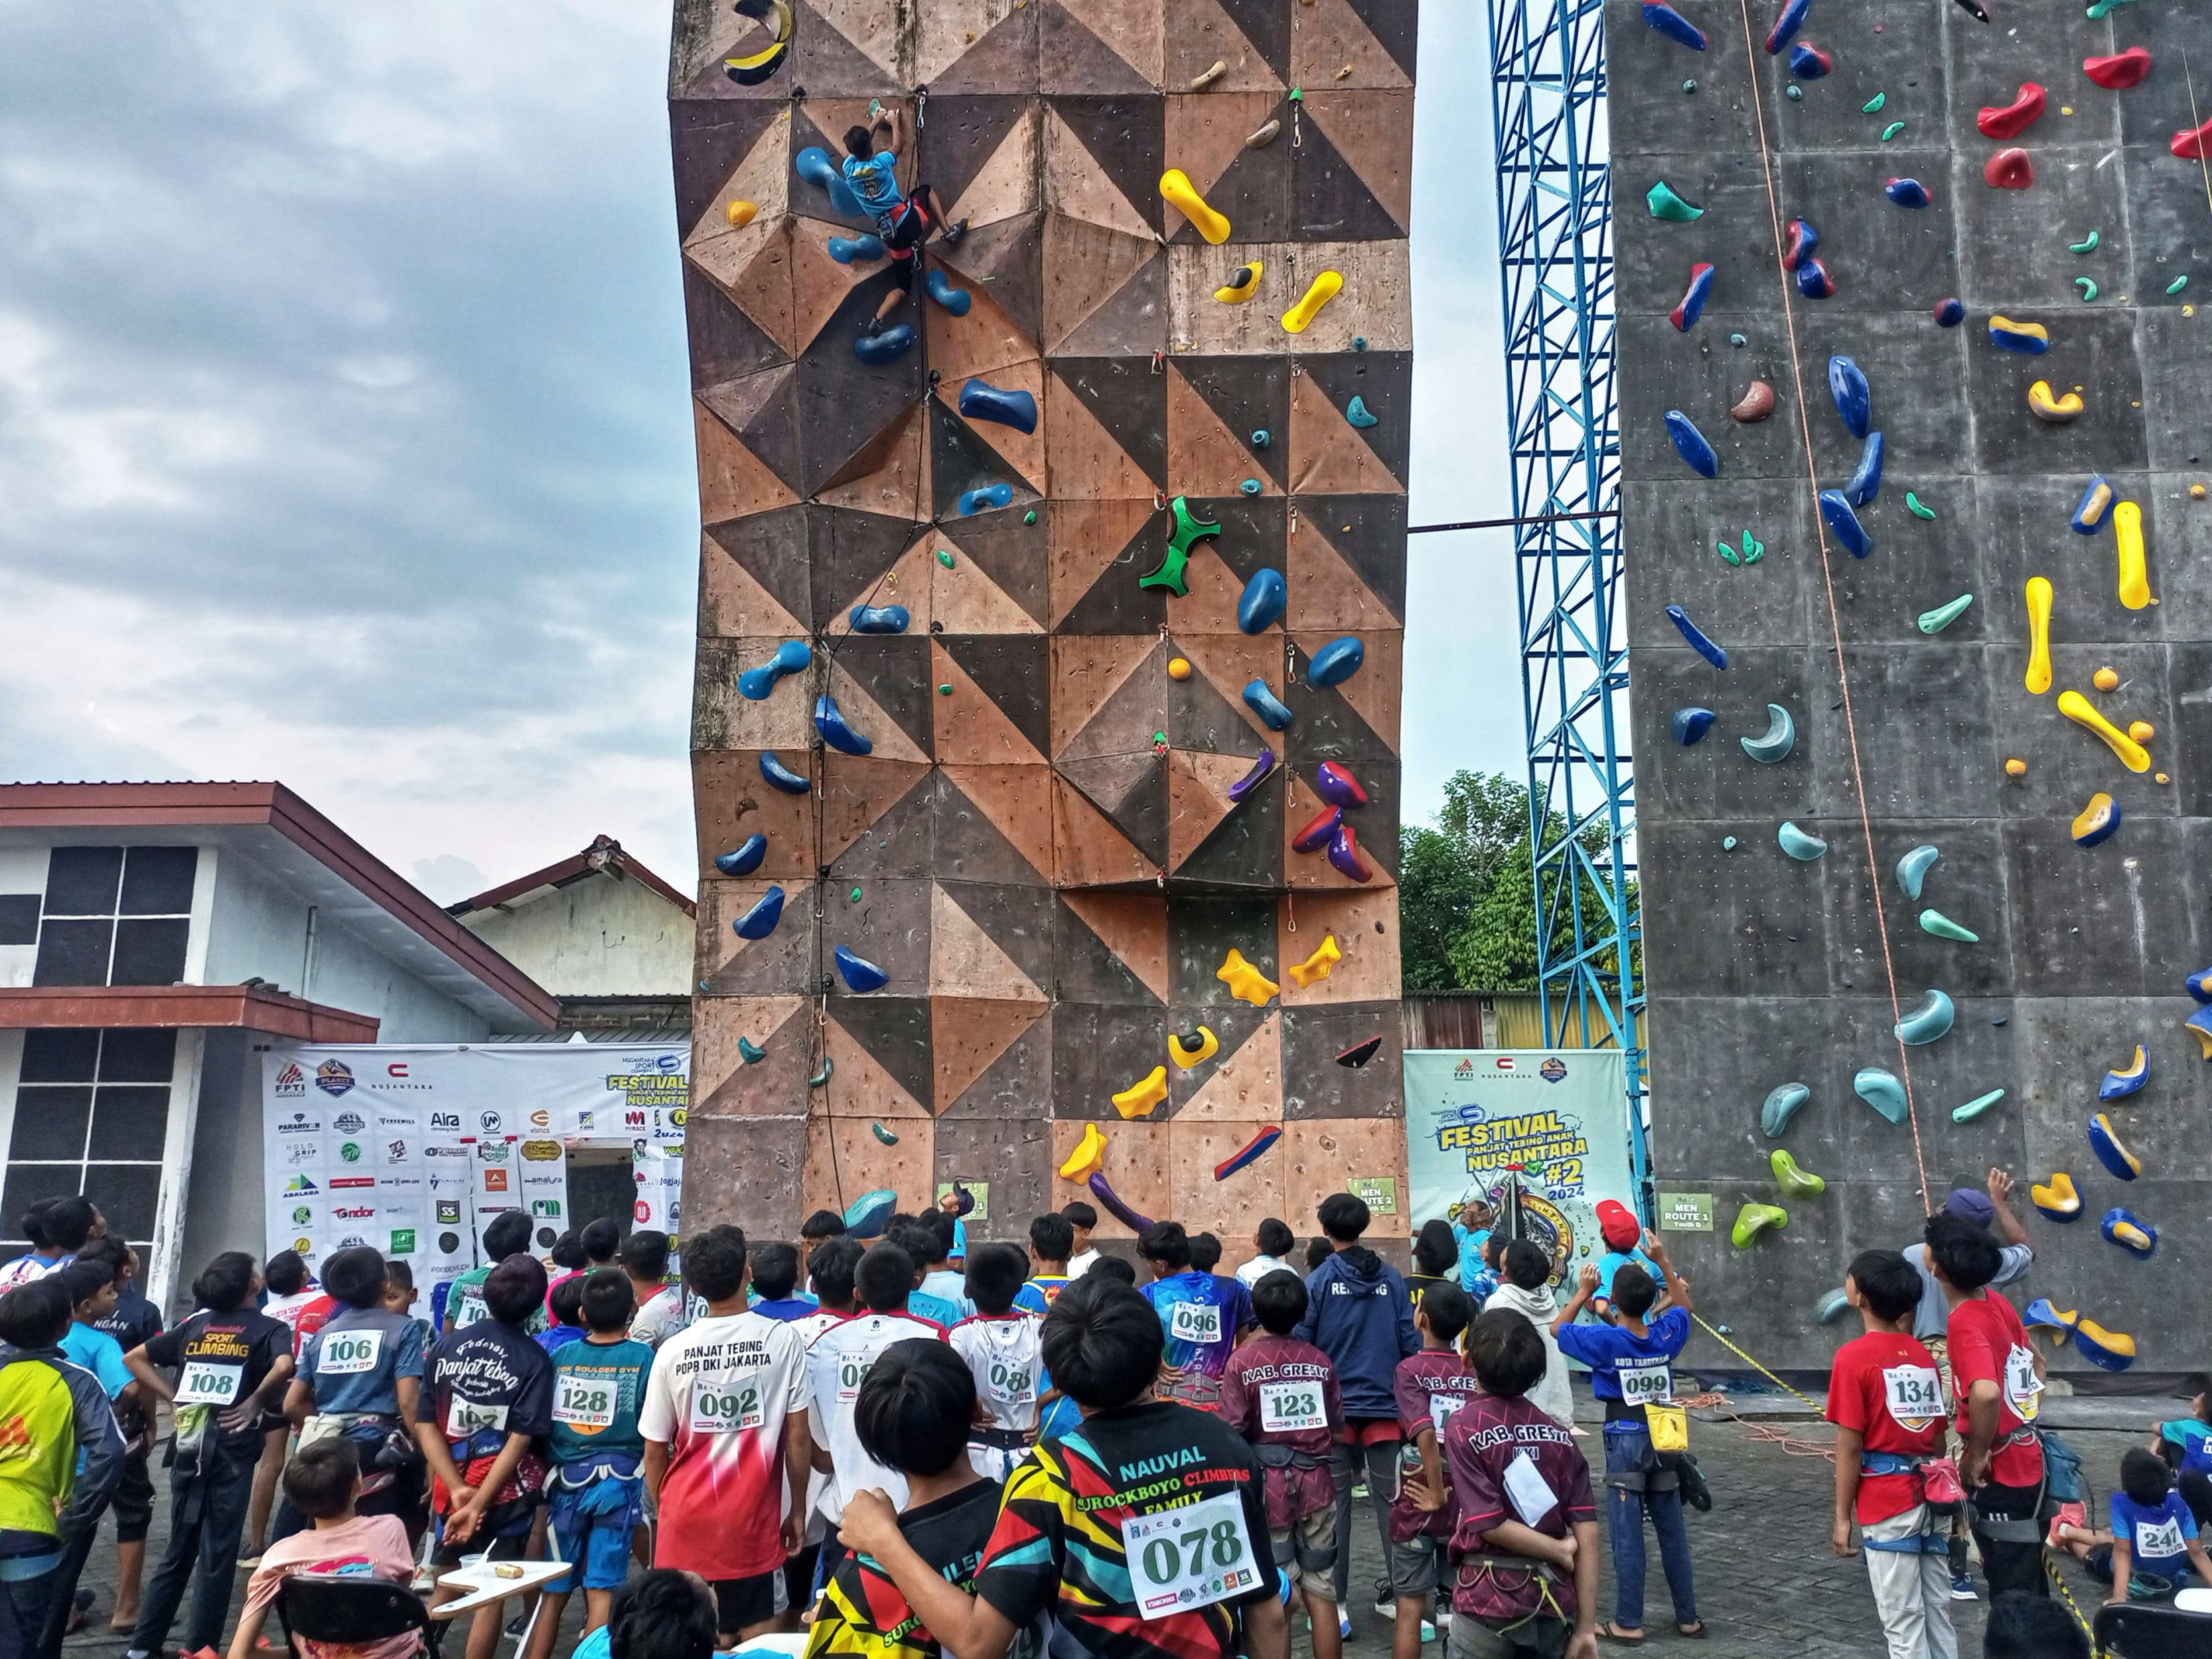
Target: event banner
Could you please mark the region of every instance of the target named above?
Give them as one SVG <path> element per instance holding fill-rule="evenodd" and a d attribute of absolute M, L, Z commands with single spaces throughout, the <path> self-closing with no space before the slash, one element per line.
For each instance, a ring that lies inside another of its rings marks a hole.
<path fill-rule="evenodd" d="M 1554 1279 L 1603 1254 L 1594 1208 L 1607 1198 L 1638 1208 L 1632 1182 L 1623 1060 L 1619 1050 L 1408 1050 L 1404 1056 L 1412 1225 L 1437 1217 L 1451 1219 L 1469 1198 L 1497 1199 L 1517 1170 L 1525 1234 L 1551 1251 Z"/>
<path fill-rule="evenodd" d="M 577 1219 L 567 1215 L 566 1152 L 572 1146 L 628 1145 L 637 1188 L 634 1224 L 676 1232 L 690 1064 L 689 1045 L 573 1044 L 275 1047 L 263 1056 L 264 1188 L 270 1253 L 295 1249 L 313 1266 L 332 1249 L 365 1243 L 410 1262 L 425 1299 L 431 1286 L 477 1264 L 482 1225 L 498 1211 L 520 1207 L 532 1216 L 540 1251 Z"/>

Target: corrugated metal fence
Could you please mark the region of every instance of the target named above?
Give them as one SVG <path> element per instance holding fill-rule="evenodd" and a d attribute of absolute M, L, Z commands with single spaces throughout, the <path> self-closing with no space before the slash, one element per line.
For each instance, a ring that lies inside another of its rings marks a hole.
<path fill-rule="evenodd" d="M 1406 993 L 1401 1005 L 1405 1048 L 1540 1048 L 1548 1046 L 1544 1039 L 1540 999 L 1534 993 L 1498 993 L 1481 991 Z M 1562 1047 L 1581 1047 L 1577 1034 L 1571 1031 Z M 1613 1048 L 1611 1039 L 1602 1036 L 1592 1047 Z"/>

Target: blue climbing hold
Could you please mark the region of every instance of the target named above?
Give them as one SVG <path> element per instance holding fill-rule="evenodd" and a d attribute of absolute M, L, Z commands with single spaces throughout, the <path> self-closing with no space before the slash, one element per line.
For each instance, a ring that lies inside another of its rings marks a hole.
<path fill-rule="evenodd" d="M 1242 480 L 1238 486 L 1240 493 L 1249 497 L 1257 496 L 1262 493 L 1264 487 L 1261 481 L 1255 477 Z"/>
<path fill-rule="evenodd" d="M 785 890 L 779 885 L 771 885 L 758 901 L 732 922 L 732 928 L 738 937 L 750 940 L 763 939 L 774 932 L 780 921 L 785 901 Z"/>
<path fill-rule="evenodd" d="M 1765 47 L 1769 55 L 1778 55 L 1802 26 L 1808 12 L 1811 0 L 1788 0 L 1765 40 Z"/>
<path fill-rule="evenodd" d="M 715 857 L 714 862 L 720 874 L 732 878 L 742 878 L 751 874 L 763 861 L 768 847 L 767 836 L 761 833 L 754 833 L 735 849 Z"/>
<path fill-rule="evenodd" d="M 802 641 L 785 641 L 767 663 L 740 673 L 738 684 L 739 694 L 748 701 L 765 701 L 781 678 L 805 671 L 812 661 L 811 648 Z"/>
<path fill-rule="evenodd" d="M 1346 408 L 1346 418 L 1353 428 L 1364 429 L 1378 424 L 1377 418 L 1368 410 L 1360 396 L 1355 393 Z"/>
<path fill-rule="evenodd" d="M 1694 471 L 1709 479 L 1717 477 L 1718 461 L 1715 451 L 1687 416 L 1680 410 L 1668 410 L 1664 418 L 1670 438 L 1679 455 Z"/>
<path fill-rule="evenodd" d="M 931 268 L 925 279 L 925 288 L 929 298 L 953 316 L 966 316 L 972 305 L 972 295 L 969 290 L 955 287 L 941 269 Z"/>
<path fill-rule="evenodd" d="M 2106 1213 L 2100 1224 L 2100 1233 L 2106 1241 L 2126 1249 L 2140 1259 L 2147 1259 L 2155 1253 L 2158 1239 L 2156 1229 L 2124 1206 L 2115 1206 Z"/>
<path fill-rule="evenodd" d="M 1792 75 L 1799 79 L 1815 80 L 1826 77 L 1833 69 L 1833 58 L 1829 53 L 1810 45 L 1800 43 L 1790 47 L 1790 69 Z"/>
<path fill-rule="evenodd" d="M 817 697 L 813 715 L 814 724 L 827 745 L 842 753 L 853 756 L 864 756 L 872 752 L 872 742 L 865 736 L 853 730 L 843 717 L 835 697 L 824 694 Z"/>
<path fill-rule="evenodd" d="M 1706 735 L 1717 719 L 1716 711 L 1701 707 L 1691 706 L 1676 709 L 1671 718 L 1671 728 L 1675 740 L 1684 747 L 1693 745 Z"/>
<path fill-rule="evenodd" d="M 1006 483 L 995 481 L 988 484 L 976 486 L 963 492 L 957 500 L 958 513 L 963 516 L 971 516 L 986 511 L 1003 508 L 1011 505 L 1013 494 L 1012 486 Z"/>
<path fill-rule="evenodd" d="M 1311 684 L 1326 687 L 1336 685 L 1355 674 L 1364 663 L 1364 643 L 1354 635 L 1333 638 L 1312 653 L 1308 664 L 1307 678 Z"/>
<path fill-rule="evenodd" d="M 1909 899 L 1917 902 L 1920 899 L 1926 874 L 1940 857 L 1940 849 L 1934 845 L 1923 844 L 1914 848 L 1900 857 L 1895 867 L 1895 877 L 1899 887 Z"/>
<path fill-rule="evenodd" d="M 1934 310 L 1934 318 L 1939 326 L 1948 329 L 1959 326 L 1965 319 L 1966 309 L 1961 300 L 1955 297 L 1948 297 L 1937 303 Z"/>
<path fill-rule="evenodd" d="M 1810 1099 L 1810 1090 L 1801 1083 L 1791 1082 L 1777 1087 L 1767 1095 L 1761 1107 L 1760 1121 L 1763 1133 L 1770 1138 L 1779 1138 L 1795 1116 Z"/>
<path fill-rule="evenodd" d="M 1870 428 L 1870 390 L 1867 377 L 1850 357 L 1840 355 L 1831 356 L 1828 368 L 1829 387 L 1838 414 L 1855 438 L 1865 439 Z"/>
<path fill-rule="evenodd" d="M 2048 329 L 2042 324 L 2021 323 L 1994 314 L 1987 325 L 1991 343 L 2002 349 L 2026 355 L 2045 355 L 2050 347 Z"/>
<path fill-rule="evenodd" d="M 2138 1178 L 2142 1168 L 2140 1158 L 2120 1141 L 2109 1117 L 2103 1112 L 2094 1115 L 2088 1126 L 2087 1137 L 2093 1152 L 2109 1173 L 2122 1181 L 2131 1182 Z"/>
<path fill-rule="evenodd" d="M 2071 821 L 2070 834 L 2077 845 L 2089 848 L 2100 844 L 2116 832 L 2124 817 L 2120 803 L 2102 791 L 2094 793 L 2085 809 Z"/>
<path fill-rule="evenodd" d="M 835 949 L 835 961 L 839 972 L 848 989 L 856 994 L 866 994 L 879 989 L 888 982 L 889 975 L 884 969 L 841 944 Z"/>
<path fill-rule="evenodd" d="M 1292 712 L 1273 694 L 1263 679 L 1255 678 L 1243 690 L 1243 700 L 1270 730 L 1279 732 L 1287 729 L 1293 721 Z"/>
<path fill-rule="evenodd" d="M 1808 221 L 1799 216 L 1790 221 L 1786 231 L 1782 261 L 1784 270 L 1795 273 L 1814 252 L 1820 243 L 1820 232 Z"/>
<path fill-rule="evenodd" d="M 1818 501 L 1823 519 L 1844 550 L 1855 557 L 1863 559 L 1872 551 L 1872 539 L 1858 520 L 1850 502 L 1841 492 L 1824 489 L 1819 495 Z"/>
<path fill-rule="evenodd" d="M 1258 635 L 1279 619 L 1285 611 L 1287 592 L 1285 578 L 1281 572 L 1272 568 L 1261 568 L 1248 581 L 1238 603 L 1237 622 L 1240 630 L 1248 635 Z"/>
<path fill-rule="evenodd" d="M 1899 1041 L 1908 1046 L 1917 1046 L 1933 1042 L 1950 1032 L 1955 1019 L 1955 1008 L 1949 996 L 1933 987 L 1925 992 L 1921 1000 L 1895 1024 L 1894 1032 Z"/>
<path fill-rule="evenodd" d="M 851 610 L 848 619 L 852 631 L 862 634 L 902 634 L 910 624 L 910 614 L 906 607 L 894 605 L 886 606 L 857 605 Z"/>
<path fill-rule="evenodd" d="M 2093 475 L 2078 502 L 2071 520 L 2071 526 L 2078 534 L 2094 535 L 2106 521 L 2116 495 L 2113 486 L 2102 475 Z"/>
<path fill-rule="evenodd" d="M 1932 198 L 1926 188 L 1917 180 L 1910 178 L 1895 178 L 1889 180 L 1885 187 L 1886 194 L 1893 204 L 1906 209 L 1923 209 L 1930 205 Z"/>
<path fill-rule="evenodd" d="M 1670 6 L 1646 0 L 1641 8 L 1643 19 L 1650 27 L 1666 38 L 1694 51 L 1705 52 L 1707 43 L 1704 33 Z"/>
<path fill-rule="evenodd" d="M 1681 605 L 1670 605 L 1666 609 L 1667 614 L 1690 646 L 1716 668 L 1724 670 L 1729 666 L 1726 650 L 1709 638 L 1692 620 Z"/>
<path fill-rule="evenodd" d="M 808 777 L 787 769 L 772 752 L 763 751 L 758 761 L 759 769 L 764 781 L 781 792 L 795 795 L 809 793 L 812 786 Z"/>
<path fill-rule="evenodd" d="M 1841 1286 L 1826 1291 L 1815 1302 L 1813 1311 L 1816 1322 L 1824 1326 L 1834 1322 L 1850 1310 L 1848 1294 Z"/>
<path fill-rule="evenodd" d="M 860 361 L 872 366 L 878 366 L 896 361 L 913 347 L 917 337 L 912 325 L 900 323 L 855 337 L 854 356 Z"/>
<path fill-rule="evenodd" d="M 1856 471 L 1843 492 L 1849 503 L 1855 508 L 1869 506 L 1878 495 L 1884 463 L 1884 441 L 1880 430 L 1867 434 L 1861 460 Z"/>
<path fill-rule="evenodd" d="M 1698 262 L 1692 265 L 1690 283 L 1681 300 L 1669 313 L 1669 320 L 1678 331 L 1686 332 L 1698 323 L 1710 298 L 1715 278 L 1715 268 L 1711 263 Z"/>
<path fill-rule="evenodd" d="M 2098 1097 L 2101 1103 L 2124 1097 L 2139 1091 L 2147 1084 L 2149 1074 L 2149 1065 L 2146 1048 L 2139 1043 L 2135 1048 L 2132 1059 L 2126 1066 L 2107 1072 L 2099 1088 Z"/>
<path fill-rule="evenodd" d="M 1875 1110 L 1893 1125 L 1904 1122 L 1908 1114 L 1908 1103 L 1901 1082 L 1893 1073 L 1879 1067 L 1866 1067 L 1857 1071 L 1854 1079 L 1854 1091 Z"/>
<path fill-rule="evenodd" d="M 962 386 L 957 403 L 958 412 L 965 418 L 1002 423 L 1026 434 L 1034 434 L 1037 421 L 1037 404 L 1034 395 L 1026 390 L 997 388 L 979 379 L 970 379 Z"/>
<path fill-rule="evenodd" d="M 884 250 L 879 238 L 872 233 L 854 238 L 832 236 L 828 239 L 827 247 L 832 259 L 842 264 L 873 262 L 884 258 Z"/>
<path fill-rule="evenodd" d="M 897 1207 L 898 1194 L 892 1189 L 877 1189 L 863 1195 L 847 1209 L 844 1215 L 847 1236 L 857 1240 L 867 1240 L 879 1235 Z"/>
<path fill-rule="evenodd" d="M 2184 988 L 2199 1005 L 2212 1005 L 2212 966 L 2186 976 L 2184 981 Z"/>
<path fill-rule="evenodd" d="M 1804 830 L 1792 822 L 1785 820 L 1778 830 L 1778 843 L 1783 851 L 1795 861 L 1814 862 L 1825 854 L 1828 846 L 1824 840 Z"/>
<path fill-rule="evenodd" d="M 1796 278 L 1800 292 L 1808 299 L 1822 300 L 1833 296 L 1837 287 L 1820 258 L 1808 256 L 1796 269 Z"/>
<path fill-rule="evenodd" d="M 827 192 L 833 210 L 839 214 L 857 217 L 866 217 L 865 209 L 827 152 L 817 145 L 802 149 L 794 158 L 794 168 L 802 179 Z"/>

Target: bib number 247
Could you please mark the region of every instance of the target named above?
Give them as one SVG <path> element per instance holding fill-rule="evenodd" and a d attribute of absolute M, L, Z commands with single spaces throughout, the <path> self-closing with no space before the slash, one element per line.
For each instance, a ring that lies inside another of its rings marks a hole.
<path fill-rule="evenodd" d="M 1133 1516 L 1122 1524 L 1123 1542 L 1142 1618 L 1154 1620 L 1213 1604 L 1255 1588 L 1259 1580 L 1242 1504 L 1237 1494 L 1225 1492 L 1176 1509 Z"/>

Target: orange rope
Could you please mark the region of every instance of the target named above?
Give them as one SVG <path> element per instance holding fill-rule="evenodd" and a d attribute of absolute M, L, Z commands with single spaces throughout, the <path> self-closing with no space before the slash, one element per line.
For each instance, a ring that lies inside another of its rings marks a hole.
<path fill-rule="evenodd" d="M 1896 975 L 1880 892 L 1879 875 L 1874 869 L 1874 846 L 1850 688 L 1824 525 L 1815 507 L 1814 524 L 1841 690 L 1850 763 L 1875 896 L 1874 903 L 1893 1025 L 1900 1019 Z M 1778 255 L 1784 242 L 1774 178 L 1774 160 L 1765 123 L 1759 71 L 1747 0 L 1740 0 L 1747 65 L 1762 155 L 1762 173 L 1769 200 L 1771 227 Z M 1787 273 L 1782 283 L 1783 307 L 1809 483 L 1816 497 L 1819 491 L 1801 356 Z M 1898 1038 L 1899 1064 L 1924 1211 L 1933 1210 L 1912 1087 L 1907 1045 Z"/>

